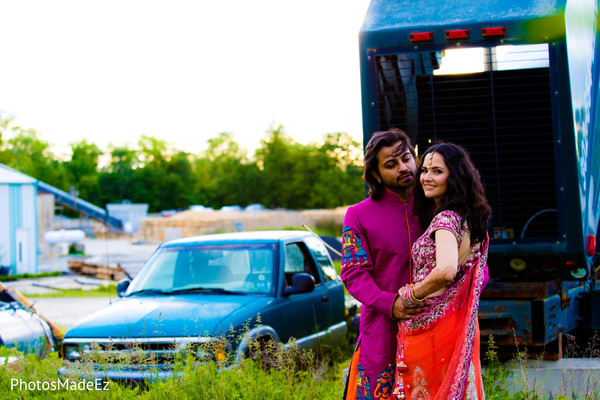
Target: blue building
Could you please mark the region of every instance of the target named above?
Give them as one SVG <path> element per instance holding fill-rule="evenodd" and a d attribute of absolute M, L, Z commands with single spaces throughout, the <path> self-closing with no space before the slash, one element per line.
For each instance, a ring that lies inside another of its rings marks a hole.
<path fill-rule="evenodd" d="M 37 251 L 37 180 L 22 173 L 0 164 L 0 273 L 5 274 L 38 273 Z"/>

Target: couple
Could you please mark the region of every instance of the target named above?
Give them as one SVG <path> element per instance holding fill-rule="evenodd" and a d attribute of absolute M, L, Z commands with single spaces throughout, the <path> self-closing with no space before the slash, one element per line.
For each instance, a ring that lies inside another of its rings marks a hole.
<path fill-rule="evenodd" d="M 368 199 L 349 208 L 345 217 L 342 239 L 343 249 L 341 275 L 348 292 L 362 304 L 359 335 L 344 394 L 344 399 L 483 399 L 479 352 L 478 305 L 480 294 L 488 279 L 487 264 L 487 226 L 491 213 L 478 172 L 473 165 L 468 154 L 462 147 L 448 143 L 435 144 L 426 151 L 417 167 L 414 150 L 407 135 L 398 128 L 383 132 L 376 132 L 366 146 L 363 177 L 370 190 Z"/>

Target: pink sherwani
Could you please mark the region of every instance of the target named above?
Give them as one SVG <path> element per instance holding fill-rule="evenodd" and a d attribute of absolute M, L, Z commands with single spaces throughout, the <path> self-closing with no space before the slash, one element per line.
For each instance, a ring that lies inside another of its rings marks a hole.
<path fill-rule="evenodd" d="M 342 240 L 343 251 L 341 277 L 349 293 L 362 304 L 360 319 L 360 331 L 357 343 L 360 347 L 360 356 L 358 364 L 359 383 L 357 398 L 386 398 L 391 392 L 396 350 L 397 321 L 391 317 L 391 310 L 399 288 L 410 282 L 410 250 L 413 243 L 423 232 L 413 211 L 413 196 L 405 204 L 399 196 L 386 190 L 382 196 L 379 200 L 367 199 L 349 208 L 345 216 Z"/>

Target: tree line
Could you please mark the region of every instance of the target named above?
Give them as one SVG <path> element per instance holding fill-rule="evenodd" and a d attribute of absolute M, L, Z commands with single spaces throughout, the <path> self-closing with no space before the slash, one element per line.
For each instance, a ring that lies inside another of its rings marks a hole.
<path fill-rule="evenodd" d="M 222 133 L 208 140 L 206 151 L 196 154 L 169 147 L 165 141 L 142 135 L 136 146 L 112 146 L 106 151 L 85 139 L 70 145 L 71 154 L 63 160 L 53 154 L 49 143 L 40 139 L 38 131 L 14 126 L 11 119 L 1 118 L 0 123 L 0 162 L 10 167 L 67 192 L 74 188 L 78 193 L 78 197 L 103 208 L 106 204 L 127 201 L 134 203 L 149 203 L 149 212 L 158 212 L 162 210 L 185 209 L 192 205 L 201 205 L 216 209 L 230 205 L 246 206 L 257 202 L 269 208 L 305 209 L 333 208 L 358 202 L 364 198 L 364 186 L 361 181 L 362 167 L 362 147 L 349 135 L 343 132 L 324 134 L 322 143 L 300 144 L 287 135 L 281 125 L 267 131 L 252 157 L 235 141 L 230 133 Z"/>

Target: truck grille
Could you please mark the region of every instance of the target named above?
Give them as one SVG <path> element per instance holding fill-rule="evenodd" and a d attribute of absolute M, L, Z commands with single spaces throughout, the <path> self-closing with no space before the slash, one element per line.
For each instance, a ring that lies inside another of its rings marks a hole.
<path fill-rule="evenodd" d="M 63 343 L 66 358 L 73 362 L 84 358 L 93 359 L 110 360 L 117 363 L 127 360 L 135 364 L 144 364 L 149 362 L 153 364 L 171 364 L 178 358 L 185 358 L 186 354 L 193 353 L 196 360 L 203 361 L 212 361 L 215 355 L 215 350 L 222 351 L 221 343 L 217 339 L 208 337 L 189 337 L 187 338 L 137 338 L 107 339 L 103 338 L 93 339 L 68 339 Z M 75 348 L 76 352 L 68 351 Z"/>

